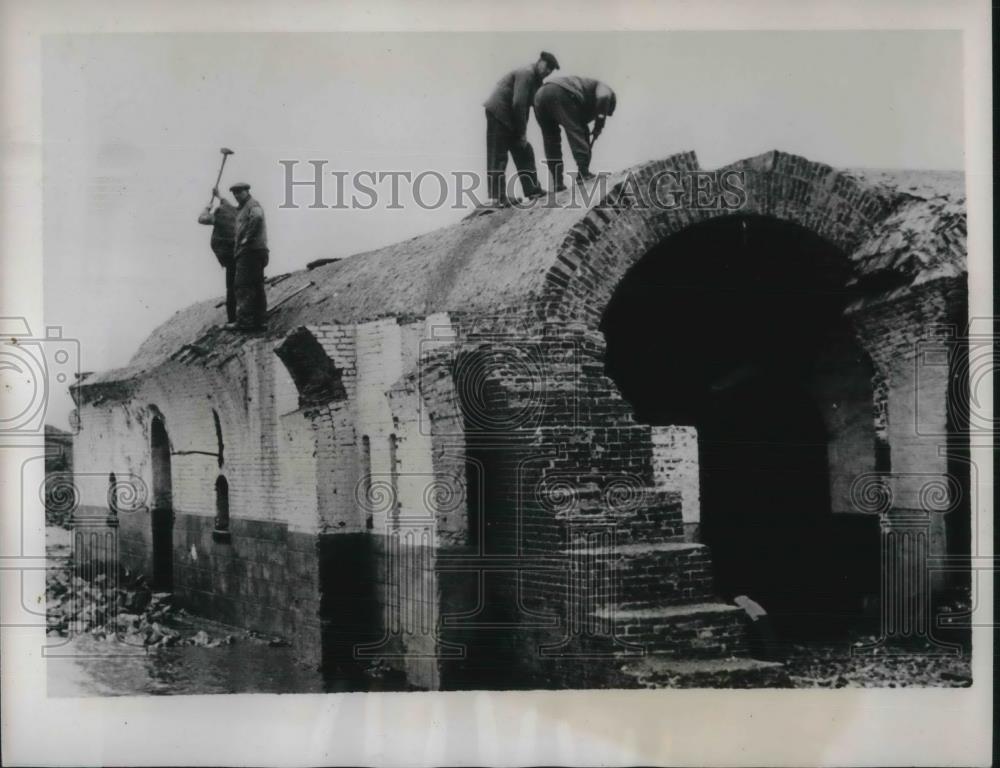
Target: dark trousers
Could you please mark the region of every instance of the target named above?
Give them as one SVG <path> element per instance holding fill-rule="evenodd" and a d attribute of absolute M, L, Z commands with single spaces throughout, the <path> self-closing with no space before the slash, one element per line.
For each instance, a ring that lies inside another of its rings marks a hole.
<path fill-rule="evenodd" d="M 264 268 L 268 262 L 269 258 L 267 249 L 256 249 L 243 252 L 235 260 L 234 288 L 236 307 L 236 321 L 239 326 L 247 328 L 259 328 L 266 324 L 266 296 L 264 286 Z"/>
<path fill-rule="evenodd" d="M 234 260 L 230 259 L 225 266 L 226 292 L 226 303 L 227 321 L 231 323 L 236 321 L 236 308 L 237 304 L 236 300 L 235 287 L 236 264 Z"/>
<path fill-rule="evenodd" d="M 591 151 L 588 125 L 582 114 L 581 104 L 572 94 L 555 84 L 548 84 L 541 87 L 537 94 L 535 104 L 535 115 L 542 131 L 546 162 L 555 178 L 561 180 L 563 163 L 560 128 L 564 130 L 579 172 L 584 175 L 588 174 L 591 160 Z"/>
<path fill-rule="evenodd" d="M 529 143 L 522 147 L 517 144 L 518 136 L 514 135 L 509 128 L 487 111 L 487 172 L 488 194 L 492 200 L 506 200 L 506 170 L 508 153 L 513 157 L 524 194 L 528 196 L 539 193 L 540 189 L 534 152 Z"/>
<path fill-rule="evenodd" d="M 233 254 L 234 250 L 232 242 L 233 238 L 231 232 L 228 243 L 222 238 L 213 233 L 211 244 L 212 249 L 219 263 L 225 270 L 226 298 L 227 321 L 231 323 L 236 321 L 236 300 L 234 286 L 236 268 Z"/>

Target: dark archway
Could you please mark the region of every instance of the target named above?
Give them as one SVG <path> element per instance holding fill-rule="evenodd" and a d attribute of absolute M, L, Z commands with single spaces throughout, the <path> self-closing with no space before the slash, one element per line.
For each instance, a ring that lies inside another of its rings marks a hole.
<path fill-rule="evenodd" d="M 652 425 L 690 425 L 698 429 L 702 541 L 711 547 L 717 592 L 727 599 L 743 593 L 763 604 L 785 635 L 825 633 L 844 610 L 844 555 L 836 545 L 842 536 L 834 521 L 831 489 L 844 486 L 830 448 L 834 430 L 846 463 L 840 475 L 856 471 L 859 436 L 873 432 L 870 389 L 871 363 L 851 359 L 843 350 L 855 348 L 852 330 L 844 320 L 848 263 L 839 249 L 800 226 L 766 217 L 733 215 L 692 226 L 661 242 L 634 265 L 617 288 L 601 322 L 607 343 L 606 370 L 633 407 L 638 420 Z M 849 424 L 834 410 L 845 402 L 851 404 Z M 864 460 L 874 464 L 874 439 L 867 439 Z M 877 575 L 877 561 L 857 566 L 869 576 Z M 878 535 L 872 532 L 873 557 Z"/>
<path fill-rule="evenodd" d="M 173 579 L 173 520 L 171 459 L 169 438 L 162 419 L 158 416 L 152 419 L 150 440 L 151 446 L 152 481 L 153 503 L 151 511 L 152 543 L 152 583 L 154 588 L 163 591 L 172 589 Z"/>
<path fill-rule="evenodd" d="M 230 529 L 229 483 L 224 475 L 219 475 L 216 480 L 215 485 L 216 515 L 214 524 L 216 533 L 228 533 Z"/>

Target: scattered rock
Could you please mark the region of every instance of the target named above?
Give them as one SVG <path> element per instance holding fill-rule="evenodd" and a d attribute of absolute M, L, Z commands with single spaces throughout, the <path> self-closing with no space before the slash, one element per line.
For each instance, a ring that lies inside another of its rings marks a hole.
<path fill-rule="evenodd" d="M 182 623 L 183 611 L 172 606 L 172 593 L 151 591 L 142 576 L 135 577 L 123 569 L 118 587 L 112 588 L 107 574 L 100 574 L 90 582 L 78 576 L 71 561 L 66 568 L 53 568 L 48 573 L 46 593 L 46 632 L 60 636 L 90 634 L 93 638 L 110 642 L 125 638 L 131 643 L 156 648 L 180 645 L 193 645 L 213 648 L 234 643 L 233 635 L 214 639 L 204 629 L 179 631 L 169 625 Z"/>
<path fill-rule="evenodd" d="M 876 638 L 869 635 L 849 643 L 813 642 L 795 644 L 790 648 L 784 662 L 795 687 L 880 687 L 887 688 L 910 687 L 950 687 L 969 686 L 972 682 L 970 655 L 966 651 L 960 654 L 933 646 L 915 647 L 908 651 L 900 648 L 892 648 L 876 643 Z"/>

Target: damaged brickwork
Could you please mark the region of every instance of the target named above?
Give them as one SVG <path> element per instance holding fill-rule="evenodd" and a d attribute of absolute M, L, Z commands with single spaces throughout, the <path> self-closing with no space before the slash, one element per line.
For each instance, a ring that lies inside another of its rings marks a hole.
<path fill-rule="evenodd" d="M 720 211 L 631 205 L 621 199 L 622 173 L 591 206 L 499 210 L 399 244 L 268 280 L 268 333 L 249 337 L 224 330 L 225 309 L 217 298 L 179 312 L 146 340 L 127 367 L 88 376 L 74 390 L 81 426 L 73 458 L 79 471 L 130 473 L 169 490 L 170 526 L 157 529 L 147 508 L 120 519 L 121 562 L 137 571 L 152 572 L 157 546 L 171 551 L 170 589 L 193 610 L 237 625 L 290 637 L 305 659 L 328 667 L 358 659 L 382 659 L 419 688 L 629 685 L 623 666 L 639 657 L 721 659 L 748 654 L 744 615 L 714 590 L 712 552 L 697 533 L 697 449 L 669 458 L 662 424 L 643 423 L 606 369 L 605 310 L 626 274 L 650 252 L 693 226 L 712 222 Z M 961 175 L 841 171 L 785 153 L 771 152 L 728 166 L 746 174 L 747 208 L 732 215 L 764 217 L 809 231 L 839 255 L 844 275 L 842 321 L 854 330 L 851 344 L 819 360 L 813 393 L 833 404 L 824 417 L 830 440 L 829 493 L 834 513 L 874 514 L 851 506 L 853 479 L 880 470 L 897 508 L 920 511 L 921 482 L 949 474 L 932 435 L 946 434 L 950 368 L 924 372 L 917 388 L 917 349 L 943 323 L 965 324 L 964 196 Z M 665 170 L 698 170 L 693 152 L 628 169 L 639 182 Z M 152 420 L 159 419 L 169 439 L 168 470 L 152 459 Z M 229 537 L 214 536 L 220 475 L 228 487 Z M 933 552 L 949 551 L 943 524 L 933 523 Z M 846 386 L 836 373 L 845 359 L 860 372 Z M 891 468 L 877 458 L 876 437 L 891 448 Z"/>

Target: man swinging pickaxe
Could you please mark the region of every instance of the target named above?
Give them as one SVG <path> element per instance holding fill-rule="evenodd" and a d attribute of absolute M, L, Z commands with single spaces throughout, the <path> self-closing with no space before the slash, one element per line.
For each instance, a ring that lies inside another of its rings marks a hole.
<path fill-rule="evenodd" d="M 236 207 L 219 194 L 218 188 L 228 155 L 234 154 L 233 150 L 223 147 L 219 150 L 223 156 L 216 182 L 213 188 L 209 204 L 198 217 L 199 224 L 212 225 L 211 247 L 220 264 L 226 271 L 226 306 L 228 323 L 236 322 L 236 304 L 234 287 L 235 275 L 235 262 L 234 255 Z M 213 211 L 211 206 L 217 197 L 220 203 Z"/>

